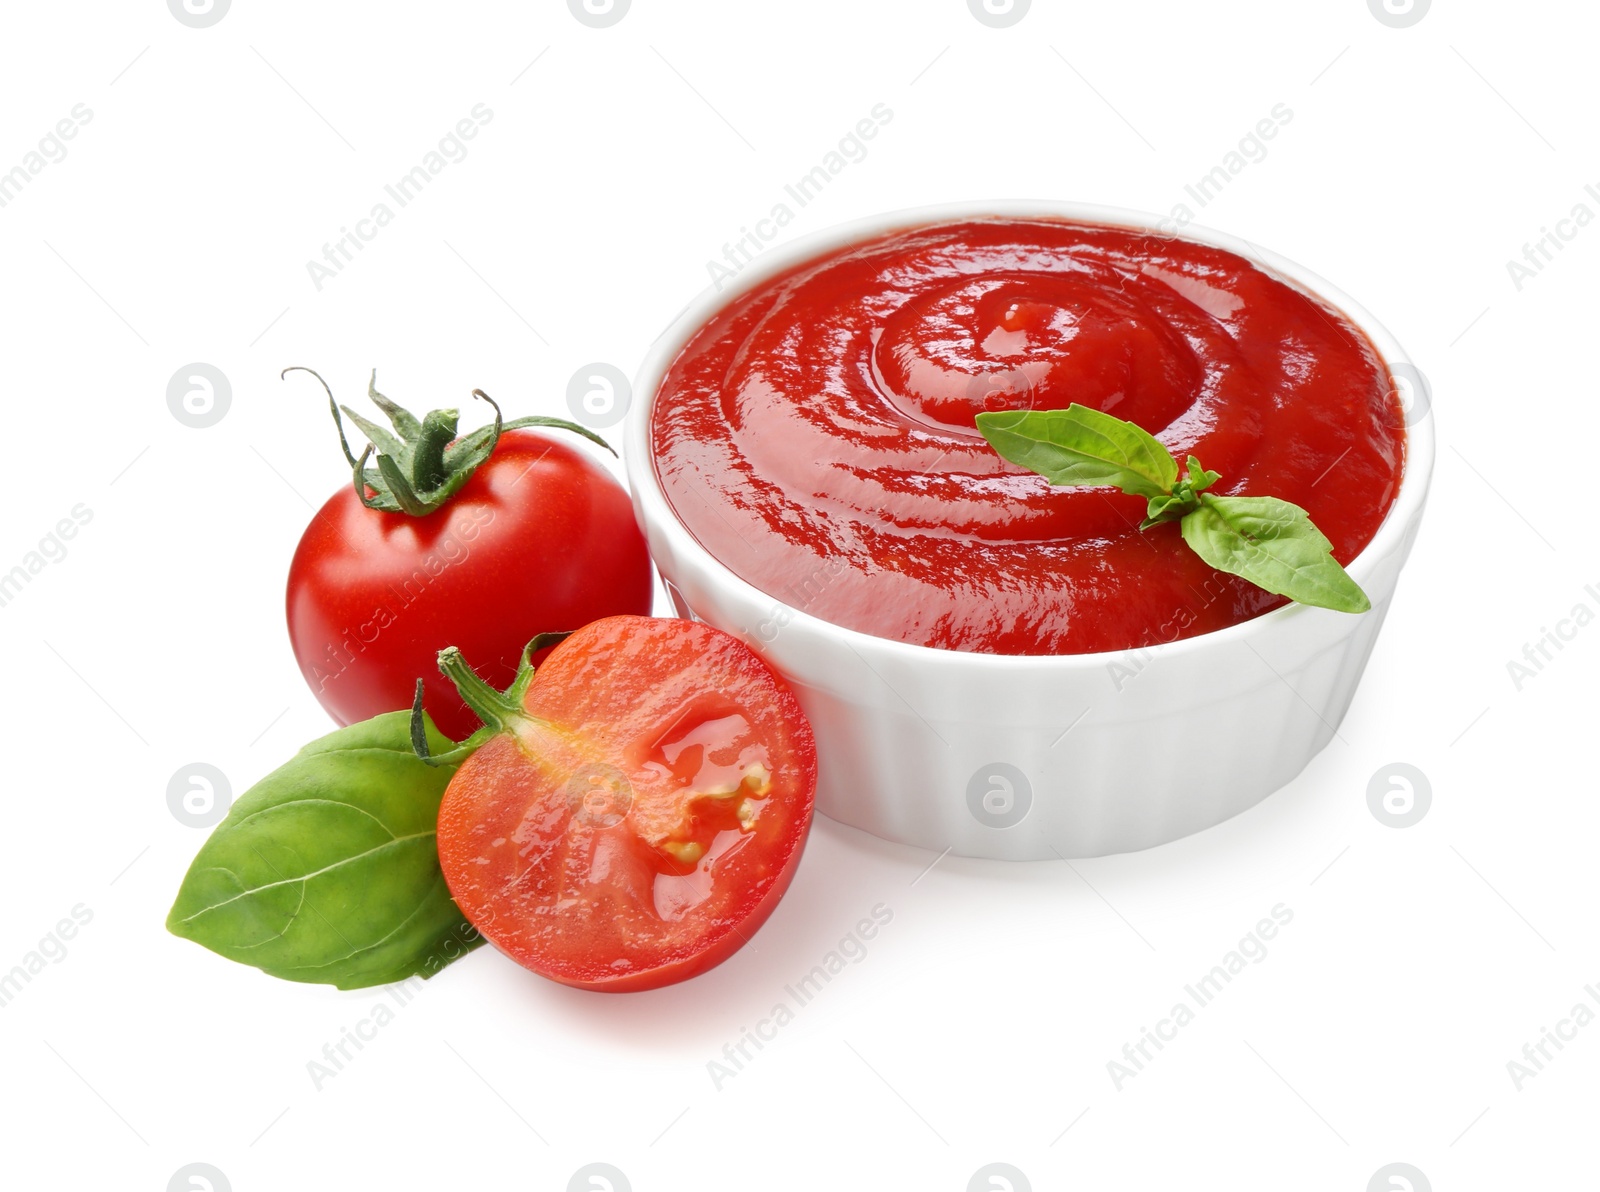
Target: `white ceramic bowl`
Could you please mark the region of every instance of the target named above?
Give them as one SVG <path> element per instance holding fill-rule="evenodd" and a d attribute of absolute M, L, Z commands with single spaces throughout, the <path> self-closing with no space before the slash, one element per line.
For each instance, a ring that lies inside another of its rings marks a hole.
<path fill-rule="evenodd" d="M 885 839 L 967 856 L 1012 859 L 1076 858 L 1144 849 L 1204 829 L 1249 808 L 1294 777 L 1330 741 L 1352 698 L 1418 529 L 1432 470 L 1434 443 L 1425 398 L 1413 405 L 1402 485 L 1375 537 L 1347 568 L 1373 601 L 1370 613 L 1352 615 L 1292 604 L 1226 629 L 1139 650 L 1056 656 L 1008 656 L 948 651 L 884 639 L 827 623 L 779 601 L 729 571 L 696 541 L 672 512 L 656 476 L 647 430 L 658 385 L 683 346 L 722 305 L 777 273 L 838 248 L 902 228 L 952 220 L 988 217 L 1048 217 L 1160 230 L 1160 218 L 1118 209 L 1051 202 L 1004 202 L 922 208 L 872 216 L 770 249 L 721 290 L 709 289 L 693 300 L 649 351 L 635 382 L 625 456 L 637 515 L 679 614 L 700 619 L 746 640 L 789 680 L 815 729 L 820 764 L 818 810 Z M 1399 344 L 1359 306 L 1307 270 L 1222 233 L 1186 226 L 1183 238 L 1228 249 L 1337 307 L 1366 333 L 1392 368 L 1411 366 Z"/>

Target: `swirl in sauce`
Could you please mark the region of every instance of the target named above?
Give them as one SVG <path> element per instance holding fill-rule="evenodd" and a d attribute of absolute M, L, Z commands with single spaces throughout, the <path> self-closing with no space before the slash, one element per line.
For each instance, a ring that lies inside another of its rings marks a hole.
<path fill-rule="evenodd" d="M 1213 571 L 1185 546 L 1174 523 L 1139 532 L 1145 501 L 1103 488 L 1057 488 L 1001 459 L 974 428 L 983 409 L 1060 409 L 1076 402 L 1140 424 L 1182 461 L 1189 452 L 1223 476 L 1214 493 L 1276 496 L 1304 507 L 1346 564 L 1370 541 L 1398 491 L 1404 451 L 1403 415 L 1385 364 L 1365 335 L 1333 307 L 1226 250 L 1122 228 L 1061 221 L 993 219 L 912 228 L 830 253 L 767 281 L 732 301 L 688 342 L 661 382 L 649 434 L 658 478 L 675 514 L 713 557 L 773 598 L 840 626 L 919 645 L 1000 654 L 1060 654 L 1136 648 L 1227 627 L 1285 603 L 1245 580 Z"/>

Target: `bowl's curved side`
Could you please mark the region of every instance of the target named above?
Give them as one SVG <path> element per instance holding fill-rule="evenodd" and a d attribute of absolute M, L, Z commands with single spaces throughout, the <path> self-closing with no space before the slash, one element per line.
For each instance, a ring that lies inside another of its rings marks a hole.
<path fill-rule="evenodd" d="M 1348 706 L 1387 611 L 1412 538 L 1407 536 L 1371 568 L 1365 583 L 1374 608 L 1359 618 L 1316 608 L 1195 652 L 1129 651 L 1103 655 L 1095 667 L 928 669 L 916 655 L 869 659 L 843 637 L 785 624 L 782 605 L 761 605 L 688 558 L 675 555 L 669 536 L 646 530 L 680 614 L 701 619 L 744 639 L 788 679 L 814 727 L 819 758 L 818 810 L 886 839 L 966 856 L 1024 859 L 1092 856 L 1151 847 L 1215 824 L 1253 805 L 1292 778 L 1331 739 Z M 1008 784 L 1012 797 L 1028 804 L 1015 824 L 1005 812 Z"/>
<path fill-rule="evenodd" d="M 1253 805 L 1297 774 L 1336 732 L 1375 641 L 1421 519 L 1434 454 L 1430 419 L 1411 427 L 1401 489 L 1380 530 L 1349 567 L 1374 604 L 1359 617 L 1294 604 L 1217 632 L 1138 650 L 1052 657 L 969 654 L 889 641 L 829 624 L 763 593 L 715 560 L 673 515 L 655 475 L 647 428 L 656 388 L 683 344 L 719 306 L 744 289 L 821 252 L 902 226 L 981 215 L 1035 215 L 1154 227 L 1155 216 L 1062 204 L 987 204 L 881 215 L 772 250 L 725 292 L 701 294 L 652 348 L 639 376 L 627 431 L 627 465 L 638 518 L 680 615 L 696 617 L 745 639 L 791 682 L 816 731 L 820 769 L 818 810 L 887 839 L 965 855 L 1017 859 L 1092 856 L 1153 846 L 1210 826 Z M 1387 331 L 1341 293 L 1291 263 L 1222 235 L 1186 233 L 1262 263 L 1339 308 L 1366 332 L 1391 366 L 1408 361 Z"/>

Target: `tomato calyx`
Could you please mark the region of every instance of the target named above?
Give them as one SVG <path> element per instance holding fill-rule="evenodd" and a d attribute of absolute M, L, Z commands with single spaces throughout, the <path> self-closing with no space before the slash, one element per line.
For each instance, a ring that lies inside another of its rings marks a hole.
<path fill-rule="evenodd" d="M 458 648 L 451 646 L 439 652 L 438 668 L 455 686 L 464 703 L 483 722 L 483 726 L 454 749 L 443 754 L 432 754 L 428 745 L 423 717 L 424 681 L 418 678 L 411 713 L 410 733 L 413 750 L 421 760 L 431 766 L 457 764 L 477 750 L 490 736 L 514 731 L 518 725 L 534 721 L 524 708 L 524 698 L 536 672 L 532 658 L 544 649 L 556 646 L 571 636 L 570 632 L 538 634 L 525 646 L 513 682 L 503 693 L 485 682 L 472 668 Z"/>
<path fill-rule="evenodd" d="M 459 411 L 455 409 L 434 410 L 420 418 L 376 390 L 376 369 L 371 374 L 368 396 L 390 420 L 393 432 L 338 403 L 321 374 L 302 366 L 290 366 L 280 376 L 296 371 L 310 373 L 324 387 L 358 498 L 369 509 L 423 517 L 442 508 L 493 453 L 504 431 L 535 426 L 571 431 L 616 454 L 604 439 L 581 425 L 566 420 L 534 415 L 505 421 L 498 403 L 479 388 L 471 395 L 488 403 L 494 409 L 494 423 L 458 437 Z M 359 459 L 351 452 L 342 418 L 348 417 L 369 440 Z M 377 466 L 367 468 L 369 458 Z"/>

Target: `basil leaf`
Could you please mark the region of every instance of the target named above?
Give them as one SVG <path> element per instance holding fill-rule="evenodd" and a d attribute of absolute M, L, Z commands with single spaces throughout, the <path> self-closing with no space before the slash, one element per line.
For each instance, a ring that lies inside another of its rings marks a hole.
<path fill-rule="evenodd" d="M 1054 486 L 1113 486 L 1127 493 L 1152 498 L 1169 494 L 1178 478 L 1178 464 L 1162 444 L 1139 426 L 1074 403 L 1067 410 L 983 412 L 976 416 L 976 427 L 1003 458 L 1044 476 Z"/>
<path fill-rule="evenodd" d="M 167 922 L 168 930 L 228 958 L 287 980 L 332 984 L 344 990 L 390 983 L 415 975 L 427 976 L 484 942 L 453 902 L 439 866 L 435 833 L 441 799 L 458 763 L 429 766 L 413 753 L 409 712 L 395 712 L 336 731 L 312 743 L 241 796 L 201 848 L 181 886 Z M 423 727 L 432 753 L 448 753 L 454 744 L 425 719 Z"/>
<path fill-rule="evenodd" d="M 1315 527 L 1305 509 L 1273 497 L 1223 497 L 1201 494 L 1199 507 L 1183 517 L 1179 527 L 1186 543 L 1205 561 L 1218 570 L 1243 577 L 1263 589 L 1302 603 L 1357 614 L 1371 608 L 1369 598 L 1334 558 L 1330 541 Z"/>
<path fill-rule="evenodd" d="M 1178 520 L 1196 507 L 1196 497 L 1191 493 L 1175 493 L 1162 496 L 1150 498 L 1147 507 L 1147 515 L 1138 528 L 1142 531 L 1147 530 L 1158 524 L 1168 521 Z"/>
<path fill-rule="evenodd" d="M 1187 464 L 1188 482 L 1193 492 L 1199 493 L 1211 487 L 1220 477 L 1219 473 L 1204 469 L 1197 458 L 1192 454 L 1187 457 Z"/>

